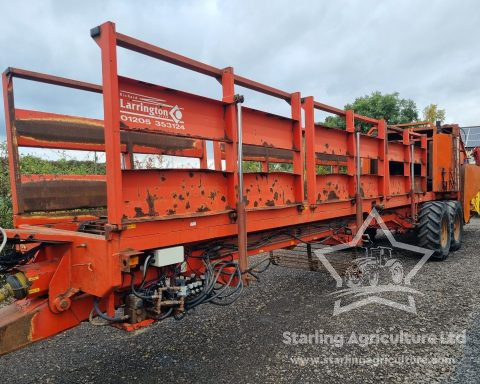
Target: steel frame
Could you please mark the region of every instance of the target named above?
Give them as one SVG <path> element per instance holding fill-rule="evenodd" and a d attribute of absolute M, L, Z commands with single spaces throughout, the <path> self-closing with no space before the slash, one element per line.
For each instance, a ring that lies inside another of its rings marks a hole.
<path fill-rule="evenodd" d="M 257 236 L 280 227 L 296 227 L 304 241 L 331 237 L 333 242 L 349 241 L 373 206 L 378 207 L 390 228 L 405 229 L 414 227 L 418 203 L 430 200 L 460 197 L 460 168 L 462 157 L 455 126 L 447 134 L 432 127 L 388 127 L 386 122 L 329 106 L 297 92 L 289 93 L 236 75 L 232 67 L 221 69 L 188 58 L 116 32 L 114 24 L 108 21 L 90 32 L 101 50 L 102 86 L 33 72 L 10 68 L 2 74 L 15 229 L 8 230 L 8 237 L 49 244 L 33 263 L 20 267 L 32 281 L 31 294 L 28 299 L 0 312 L 0 328 L 13 338 L 0 342 L 0 353 L 57 333 L 86 319 L 91 308 L 91 296 L 103 297 L 102 307 L 112 315 L 118 298 L 114 291 L 123 286 L 122 273 L 130 271 L 130 258 L 146 250 L 223 239 L 232 241 L 244 231 L 244 235 Z M 216 78 L 222 86 L 222 100 L 216 100 L 123 77 L 117 73 L 117 46 Z M 14 77 L 103 94 L 104 120 L 100 120 L 15 109 L 13 93 Z M 106 175 L 78 176 L 20 175 L 18 146 L 104 151 L 106 155 Z M 287 101 L 292 109 L 288 118 L 241 106 L 242 145 L 244 160 L 262 162 L 262 172 L 243 174 L 244 188 L 239 197 L 238 166 L 238 117 L 236 85 Z M 133 158 L 135 153 L 187 156 L 200 159 L 200 169 L 135 169 Z M 314 121 L 315 109 L 344 117 L 346 130 L 327 127 Z M 107 212 L 103 235 L 77 231 L 82 222 L 98 219 Z M 276 239 L 260 249 L 248 249 L 248 255 L 296 245 L 299 239 Z M 350 231 L 337 235 L 330 229 L 315 230 L 312 224 L 343 220 Z M 292 163 L 292 172 L 268 172 L 268 162 Z M 238 202 L 243 200 L 246 208 L 246 227 L 237 226 Z M 206 141 L 214 142 L 214 170 L 207 167 Z M 359 131 L 358 122 L 370 124 L 373 128 L 366 134 Z M 455 150 L 457 160 L 442 155 L 447 148 Z M 396 175 L 391 172 L 395 162 L 401 168 Z M 326 174 L 317 171 L 320 165 L 329 170 Z M 432 178 L 433 188 L 428 188 L 428 178 Z M 306 117 L 302 128 L 302 109 Z"/>

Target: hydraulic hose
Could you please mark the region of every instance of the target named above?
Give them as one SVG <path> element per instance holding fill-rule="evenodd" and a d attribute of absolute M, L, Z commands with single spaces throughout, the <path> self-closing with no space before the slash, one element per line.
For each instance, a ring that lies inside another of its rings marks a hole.
<path fill-rule="evenodd" d="M 123 322 L 128 319 L 128 316 L 116 317 L 111 317 L 103 313 L 98 306 L 98 304 L 100 300 L 99 298 L 94 298 L 93 301 L 93 306 L 96 313 L 99 317 L 107 321 L 112 322 Z"/>

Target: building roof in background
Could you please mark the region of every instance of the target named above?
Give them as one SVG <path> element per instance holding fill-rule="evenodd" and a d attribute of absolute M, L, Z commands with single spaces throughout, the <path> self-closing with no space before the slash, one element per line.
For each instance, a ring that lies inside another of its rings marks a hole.
<path fill-rule="evenodd" d="M 466 127 L 461 127 L 461 135 L 466 148 L 480 147 L 480 126 L 470 126 Z"/>

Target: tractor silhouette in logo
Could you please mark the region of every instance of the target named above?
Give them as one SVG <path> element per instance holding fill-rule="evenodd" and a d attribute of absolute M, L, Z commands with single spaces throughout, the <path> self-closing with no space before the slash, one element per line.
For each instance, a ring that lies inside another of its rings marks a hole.
<path fill-rule="evenodd" d="M 404 273 L 402 264 L 396 259 L 392 257 L 392 249 L 387 247 L 373 247 L 371 248 L 365 248 L 365 256 L 353 260 L 345 272 L 345 277 L 346 285 L 350 288 L 358 288 L 366 286 L 374 287 L 378 285 L 381 277 L 386 277 L 387 284 L 392 283 L 396 285 L 402 284 L 404 280 Z"/>

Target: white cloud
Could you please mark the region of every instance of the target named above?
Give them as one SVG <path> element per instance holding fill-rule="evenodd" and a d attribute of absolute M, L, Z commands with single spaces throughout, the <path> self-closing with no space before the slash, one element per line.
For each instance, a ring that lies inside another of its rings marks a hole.
<path fill-rule="evenodd" d="M 343 1 L 328 2 L 308 1 L 163 1 L 112 1 L 98 2 L 24 1 L 2 8 L 2 22 L 0 26 L 0 67 L 13 66 L 97 83 L 101 81 L 100 51 L 89 35 L 89 29 L 107 20 L 115 21 L 119 31 L 218 67 L 233 66 L 238 74 L 289 91 L 301 91 L 304 96 L 313 95 L 322 102 L 340 107 L 357 97 L 378 89 L 383 92 L 399 91 L 401 96 L 414 99 L 420 110 L 427 104 L 434 102 L 447 111 L 447 121 L 468 125 L 480 124 L 480 64 L 478 30 L 480 23 L 480 7 L 476 1 Z M 220 97 L 220 87 L 215 80 L 138 55 L 119 50 L 119 70 L 124 75 L 212 97 Z M 102 117 L 101 98 L 95 95 L 60 90 L 49 86 L 32 86 L 26 82 L 19 82 L 16 94 L 19 106 L 47 111 Z M 247 105 L 277 113 L 287 113 L 289 107 L 284 103 L 246 91 Z"/>

